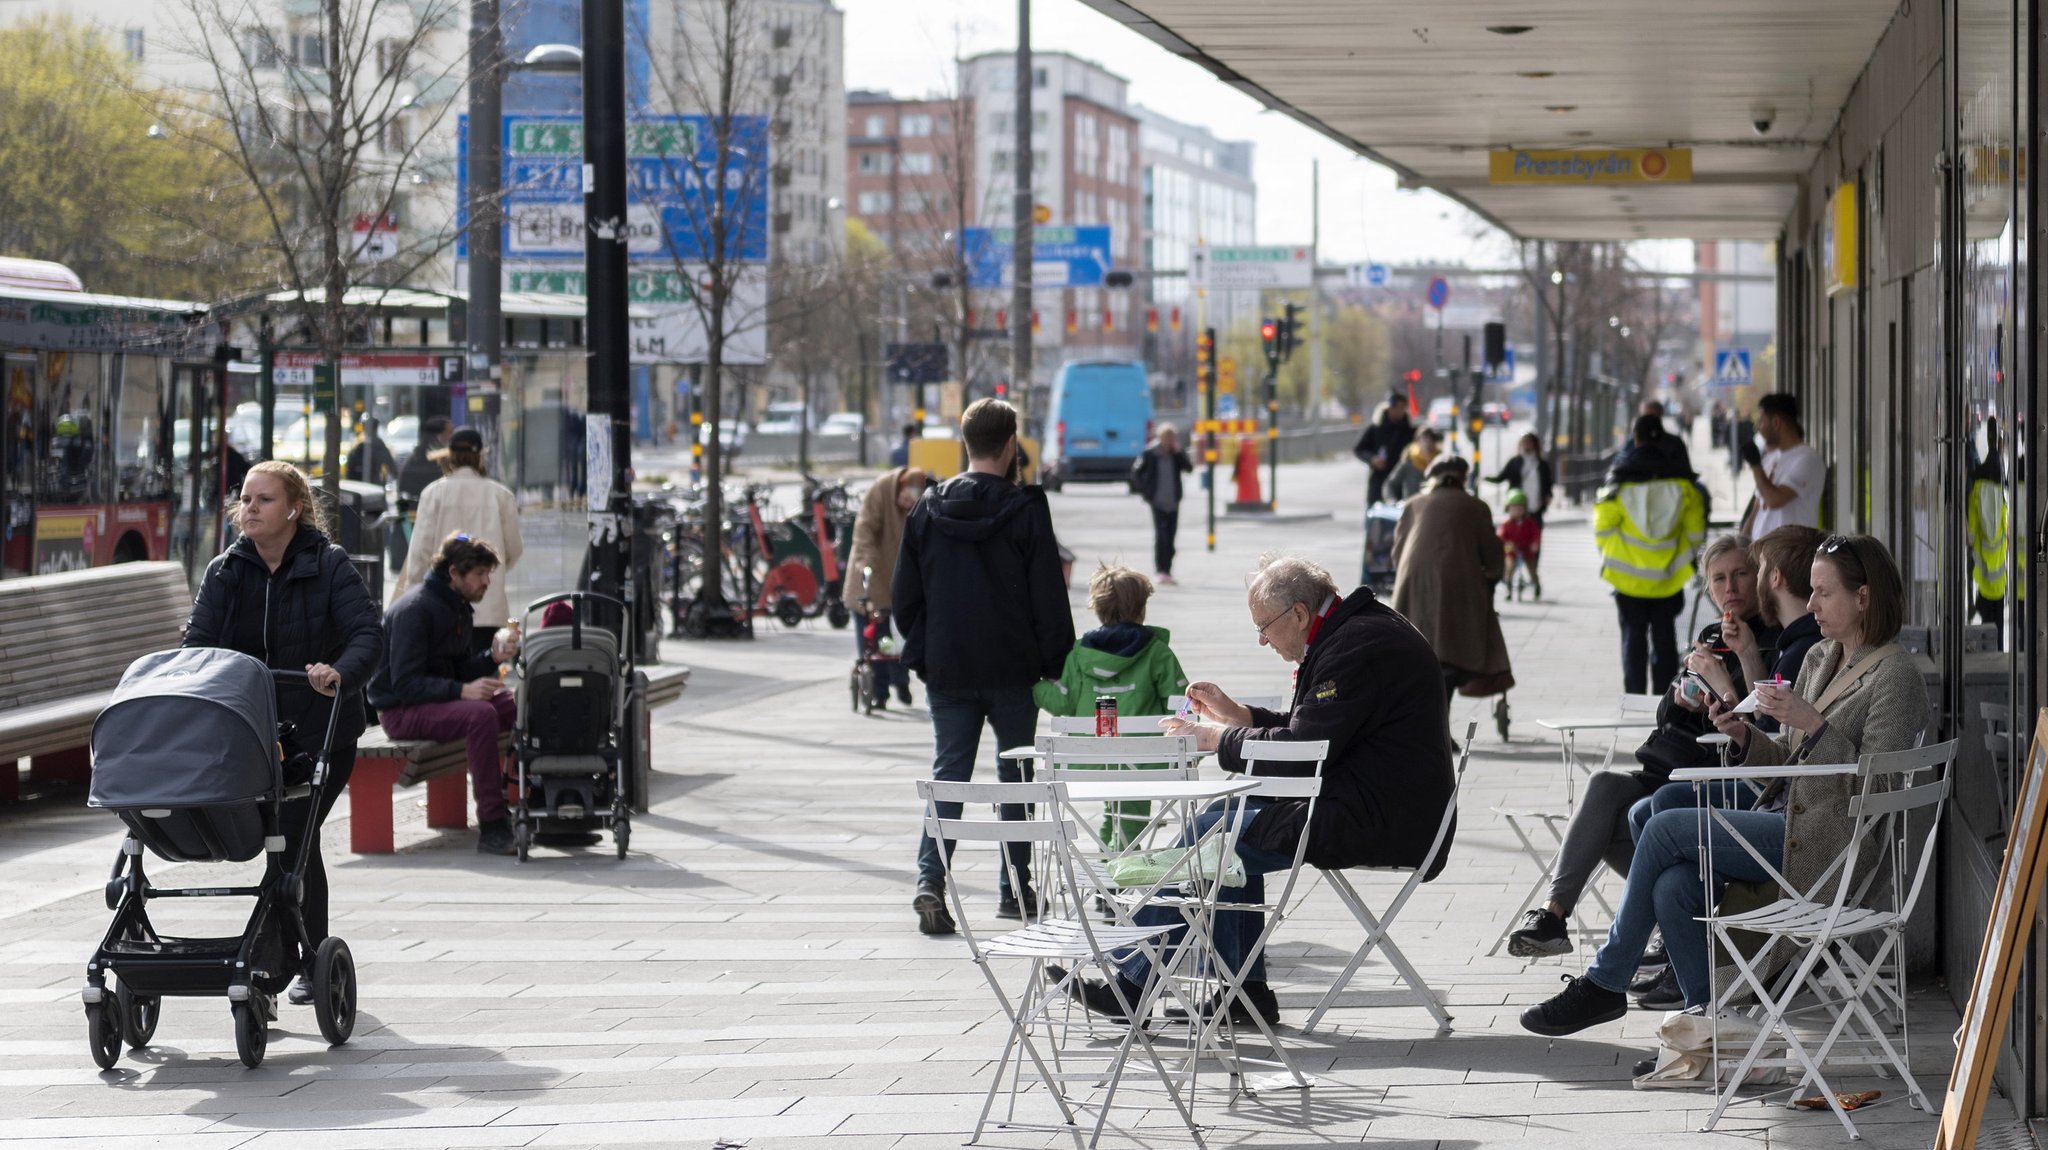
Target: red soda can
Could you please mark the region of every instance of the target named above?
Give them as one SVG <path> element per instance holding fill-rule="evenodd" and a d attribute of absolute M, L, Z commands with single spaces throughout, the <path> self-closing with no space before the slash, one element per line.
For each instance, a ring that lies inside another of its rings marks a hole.
<path fill-rule="evenodd" d="M 1118 735 L 1117 702 L 1115 696 L 1103 695 L 1097 697 L 1095 705 L 1095 733 L 1097 737 L 1114 737 Z"/>

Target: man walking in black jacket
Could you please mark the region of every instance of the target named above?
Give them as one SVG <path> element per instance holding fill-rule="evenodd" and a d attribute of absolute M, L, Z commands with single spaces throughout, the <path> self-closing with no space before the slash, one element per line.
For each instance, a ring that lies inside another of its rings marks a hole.
<path fill-rule="evenodd" d="M 499 755 L 499 736 L 515 724 L 517 706 L 498 674 L 499 659 L 512 657 L 513 649 L 495 649 L 491 636 L 474 631 L 472 605 L 483 598 L 500 560 L 488 544 L 457 532 L 442 542 L 427 576 L 416 588 L 399 597 L 385 613 L 385 659 L 370 684 L 369 699 L 379 710 L 382 728 L 393 738 L 441 741 L 464 739 L 479 819 L 478 852 L 503 855 L 515 854 L 504 795 L 504 777 Z"/>
<path fill-rule="evenodd" d="M 1047 501 L 1041 488 L 1016 484 L 1020 453 L 1016 410 L 1001 400 L 982 399 L 967 407 L 960 422 L 970 468 L 928 491 L 909 515 L 890 592 L 898 626 L 906 638 L 902 662 L 925 680 L 935 736 L 934 778 L 946 782 L 971 780 L 984 722 L 994 729 L 999 749 L 1031 745 L 1037 719 L 1031 688 L 1039 679 L 1058 678 L 1075 636 Z M 918 887 L 913 902 L 924 934 L 948 934 L 957 929 L 944 900 L 945 864 L 954 844 L 923 836 L 918 849 Z M 1000 878 L 999 917 L 1034 917 L 1037 901 L 1029 883 L 1029 844 L 1013 844 Z M 1014 762 L 1000 761 L 998 779 L 1021 782 L 1025 768 Z M 958 818 L 958 804 L 940 804 L 939 817 Z M 1002 809 L 1003 818 L 1022 819 L 1026 811 L 1021 806 Z"/>

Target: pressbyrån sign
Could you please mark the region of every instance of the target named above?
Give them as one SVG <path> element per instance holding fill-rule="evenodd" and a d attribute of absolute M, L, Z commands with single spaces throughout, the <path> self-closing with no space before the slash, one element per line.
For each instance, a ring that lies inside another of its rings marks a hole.
<path fill-rule="evenodd" d="M 1568 185 L 1660 183 L 1689 183 L 1692 178 L 1692 154 L 1689 148 L 1650 149 L 1495 150 L 1489 153 L 1489 183 L 1496 184 Z"/>

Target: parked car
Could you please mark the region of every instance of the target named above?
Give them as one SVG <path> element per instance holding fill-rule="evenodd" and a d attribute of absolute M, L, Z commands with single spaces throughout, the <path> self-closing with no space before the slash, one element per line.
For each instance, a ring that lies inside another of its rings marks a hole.
<path fill-rule="evenodd" d="M 796 436 L 809 421 L 808 416 L 803 404 L 794 402 L 768 404 L 765 418 L 755 425 L 754 432 L 763 435 L 779 435 Z"/>
<path fill-rule="evenodd" d="M 737 456 L 744 451 L 747 435 L 746 428 L 740 420 L 727 418 L 719 423 L 718 440 L 722 456 L 726 458 Z M 699 425 L 699 443 L 708 447 L 711 441 L 711 423 L 708 421 Z"/>
<path fill-rule="evenodd" d="M 1486 422 L 1505 427 L 1509 424 L 1512 415 L 1510 407 L 1506 404 L 1496 402 L 1482 404 L 1482 415 Z"/>
<path fill-rule="evenodd" d="M 1142 362 L 1091 360 L 1065 363 L 1056 373 L 1046 420 L 1047 435 L 1043 450 L 1041 481 L 1049 490 L 1056 490 L 1067 480 L 1123 481 L 1151 437 L 1153 422 L 1152 391 Z"/>
<path fill-rule="evenodd" d="M 1431 401 L 1426 418 L 1425 425 L 1447 435 L 1453 431 L 1456 417 L 1456 401 L 1449 397 L 1440 397 Z"/>
<path fill-rule="evenodd" d="M 864 415 L 853 412 L 840 412 L 829 415 L 819 427 L 818 434 L 822 437 L 833 437 L 856 438 L 864 431 Z"/>

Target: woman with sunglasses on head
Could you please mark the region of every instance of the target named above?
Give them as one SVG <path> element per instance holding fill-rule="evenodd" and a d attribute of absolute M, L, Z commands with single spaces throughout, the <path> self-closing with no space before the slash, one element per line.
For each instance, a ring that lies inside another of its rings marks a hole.
<path fill-rule="evenodd" d="M 1730 699 L 1717 700 L 1709 711 L 1718 729 L 1733 739 L 1733 761 L 1758 766 L 1852 762 L 1862 755 L 1911 749 L 1927 726 L 1928 704 L 1919 672 L 1895 641 L 1904 617 L 1904 591 L 1899 571 L 1884 545 L 1870 536 L 1831 536 L 1821 544 L 1811 566 L 1809 608 L 1823 638 L 1809 650 L 1794 686 L 1756 685 L 1757 713 L 1776 721 L 1782 729 L 1772 737 L 1733 711 Z M 1651 929 L 1660 928 L 1688 1008 L 1709 1004 L 1711 951 L 1700 916 L 1708 911 L 1700 877 L 1700 819 L 1694 810 L 1668 810 L 1652 816 L 1642 830 L 1618 914 L 1605 943 L 1582 978 L 1566 977 L 1567 989 L 1521 1015 L 1526 1030 L 1557 1037 L 1624 1016 L 1625 994 Z M 1852 825 L 1847 808 L 1857 782 L 1853 773 L 1774 780 L 1748 811 L 1725 811 L 1723 816 L 1760 856 L 1778 859 L 1778 869 L 1796 892 L 1807 892 L 1847 848 Z M 1716 893 L 1729 882 L 1767 882 L 1773 878 L 1723 825 L 1711 823 Z"/>
<path fill-rule="evenodd" d="M 313 834 L 301 906 L 309 936 L 317 943 L 328 935 L 328 887 L 316 833 L 349 781 L 365 719 L 361 694 L 376 670 L 383 651 L 379 608 L 344 549 L 334 543 L 306 476 L 287 462 L 267 461 L 252 466 L 229 515 L 240 536 L 209 564 L 200 584 L 182 645 L 227 648 L 262 659 L 273 669 L 306 673 L 309 683 L 277 683 L 278 719 L 293 728 L 283 747 L 287 758 L 318 753 L 333 708 L 338 708 L 325 788 L 317 810 L 305 801 L 284 804 L 283 828 L 290 846 Z M 302 976 L 287 996 L 296 1005 L 311 1004 L 310 988 Z"/>

